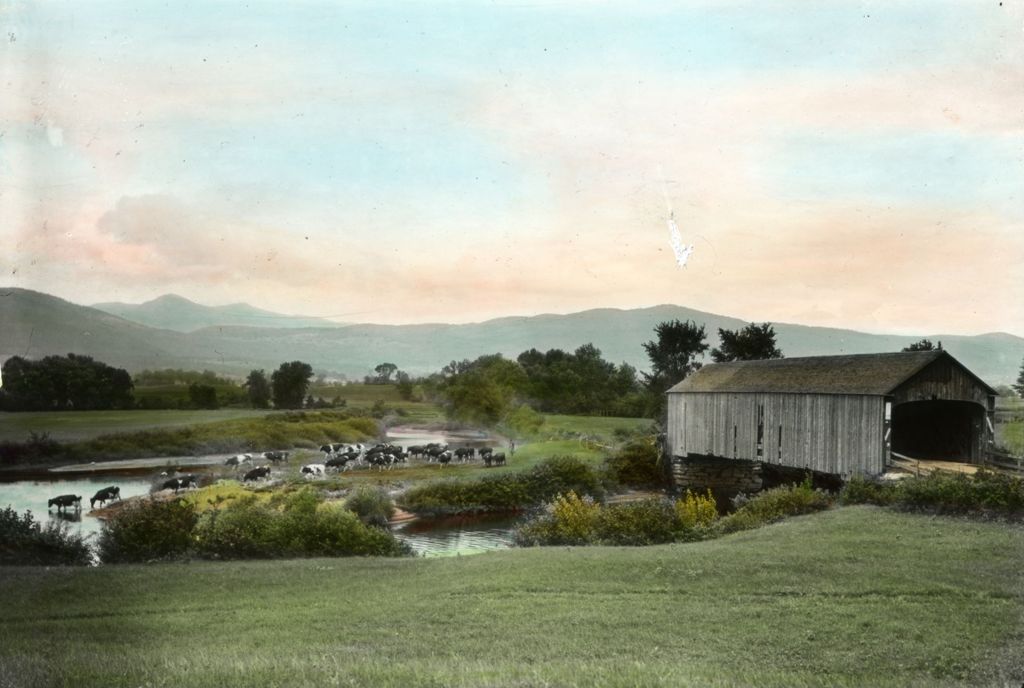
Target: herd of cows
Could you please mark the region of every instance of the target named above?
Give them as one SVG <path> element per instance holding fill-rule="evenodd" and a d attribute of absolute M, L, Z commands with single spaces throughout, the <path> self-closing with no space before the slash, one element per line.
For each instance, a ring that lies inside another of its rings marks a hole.
<path fill-rule="evenodd" d="M 361 468 L 376 468 L 383 471 L 412 459 L 424 459 L 443 468 L 454 462 L 465 463 L 480 458 L 486 467 L 506 465 L 507 461 L 505 452 L 495 452 L 493 447 L 459 447 L 452 450 L 448 444 L 433 443 L 405 448 L 389 443 L 380 443 L 368 448 L 362 444 L 333 443 L 321 446 L 320 451 L 324 456 L 324 462 L 304 464 L 299 471 L 307 479 L 325 476 L 329 471 L 341 472 Z M 242 482 L 251 482 L 270 477 L 272 464 L 276 465 L 287 462 L 290 456 L 289 451 L 265 451 L 267 452 L 238 454 L 227 459 L 223 465 L 239 469 L 258 460 L 268 460 L 269 464 L 253 467 L 242 475 Z M 198 487 L 198 475 L 188 474 L 169 478 L 161 482 L 159 490 L 173 490 L 176 495 L 181 490 Z M 76 512 L 81 510 L 82 495 L 67 494 L 48 499 L 48 510 L 56 506 L 59 513 L 72 507 Z M 97 501 L 101 506 L 112 500 L 120 500 L 120 487 L 111 486 L 99 490 L 90 500 L 90 507 L 95 509 Z"/>

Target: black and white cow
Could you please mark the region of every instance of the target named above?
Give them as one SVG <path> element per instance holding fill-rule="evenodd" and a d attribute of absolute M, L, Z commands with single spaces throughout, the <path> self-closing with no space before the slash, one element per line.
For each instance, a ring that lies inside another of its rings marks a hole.
<path fill-rule="evenodd" d="M 454 457 L 459 460 L 464 462 L 465 461 L 474 458 L 475 454 L 475 450 L 470 447 L 462 447 L 454 450 Z"/>
<path fill-rule="evenodd" d="M 189 474 L 181 477 L 171 478 L 163 482 L 160 490 L 173 489 L 176 494 L 180 490 L 197 487 L 198 483 L 197 478 L 194 474 Z"/>
<path fill-rule="evenodd" d="M 269 466 L 260 466 L 262 467 L 257 467 L 247 472 L 246 473 L 243 478 L 243 482 L 254 481 L 263 478 L 269 478 L 271 470 Z"/>
<path fill-rule="evenodd" d="M 441 468 L 443 468 L 448 465 L 449 465 L 453 457 L 453 452 L 446 450 L 437 455 L 437 461 L 440 465 Z"/>
<path fill-rule="evenodd" d="M 291 452 L 283 451 L 269 451 L 261 453 L 262 458 L 270 461 L 276 464 L 283 462 L 287 462 Z"/>
<path fill-rule="evenodd" d="M 350 463 L 354 462 L 358 459 L 358 455 L 353 456 L 353 454 L 348 453 L 330 457 L 324 464 L 325 468 L 335 468 L 340 471 L 346 469 Z"/>
<path fill-rule="evenodd" d="M 116 486 L 111 486 L 99 490 L 90 500 L 90 508 L 95 509 L 95 502 L 100 502 L 103 506 L 107 501 L 120 500 L 120 488 Z"/>
<path fill-rule="evenodd" d="M 48 500 L 48 510 L 56 505 L 59 512 L 69 507 L 74 507 L 76 511 L 81 509 L 81 501 L 82 497 L 78 495 L 68 494 L 55 497 Z"/>
<path fill-rule="evenodd" d="M 239 454 L 229 458 L 225 461 L 225 465 L 228 466 L 236 467 L 244 463 L 251 463 L 253 458 L 251 454 Z"/>
<path fill-rule="evenodd" d="M 300 472 L 307 478 L 313 478 L 319 476 L 323 476 L 327 467 L 323 464 L 307 464 L 302 467 Z"/>

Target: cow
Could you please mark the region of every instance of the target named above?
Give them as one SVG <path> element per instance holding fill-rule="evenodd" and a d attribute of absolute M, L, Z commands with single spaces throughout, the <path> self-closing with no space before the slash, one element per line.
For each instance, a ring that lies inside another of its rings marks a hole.
<path fill-rule="evenodd" d="M 464 462 L 468 459 L 474 458 L 475 454 L 475 450 L 469 447 L 465 447 L 454 450 L 454 457 Z"/>
<path fill-rule="evenodd" d="M 243 482 L 254 481 L 264 477 L 269 478 L 271 470 L 269 466 L 260 466 L 262 467 L 257 467 L 247 472 L 243 478 Z"/>
<path fill-rule="evenodd" d="M 500 466 L 506 464 L 506 457 L 504 452 L 499 452 L 491 454 L 491 460 L 495 466 Z"/>
<path fill-rule="evenodd" d="M 484 447 L 478 450 L 481 458 L 485 459 L 493 454 L 493 448 L 489 447 Z"/>
<path fill-rule="evenodd" d="M 451 461 L 453 455 L 451 451 L 446 450 L 437 455 L 437 460 L 441 468 L 443 468 L 448 465 Z"/>
<path fill-rule="evenodd" d="M 326 467 L 324 464 L 307 464 L 302 467 L 300 472 L 307 478 L 312 478 L 318 476 L 324 476 Z"/>
<path fill-rule="evenodd" d="M 283 451 L 270 451 L 268 452 L 263 452 L 261 456 L 263 459 L 268 460 L 276 464 L 283 462 L 287 462 L 291 452 Z"/>
<path fill-rule="evenodd" d="M 239 454 L 229 458 L 225 461 L 225 465 L 228 466 L 236 467 L 243 463 L 247 462 L 251 463 L 252 459 L 252 454 Z"/>
<path fill-rule="evenodd" d="M 95 503 L 100 502 L 102 506 L 108 501 L 121 500 L 120 493 L 120 488 L 116 486 L 111 486 L 99 490 L 90 500 L 90 508 L 95 509 Z"/>
<path fill-rule="evenodd" d="M 427 446 L 426 453 L 429 461 L 440 460 L 439 457 L 448 450 L 448 445 L 431 444 Z"/>
<path fill-rule="evenodd" d="M 337 456 L 333 456 L 324 463 L 325 468 L 336 468 L 340 470 L 345 469 L 348 463 L 355 461 L 358 457 L 354 457 L 349 454 L 344 454 Z"/>
<path fill-rule="evenodd" d="M 78 495 L 64 494 L 48 500 L 48 510 L 56 504 L 58 512 L 59 512 L 69 507 L 74 507 L 76 511 L 81 509 L 81 501 L 82 497 Z"/>
<path fill-rule="evenodd" d="M 173 489 L 176 495 L 179 490 L 186 489 L 197 486 L 197 477 L 193 474 L 189 474 L 185 476 L 169 479 L 163 482 L 160 489 L 162 490 Z"/>

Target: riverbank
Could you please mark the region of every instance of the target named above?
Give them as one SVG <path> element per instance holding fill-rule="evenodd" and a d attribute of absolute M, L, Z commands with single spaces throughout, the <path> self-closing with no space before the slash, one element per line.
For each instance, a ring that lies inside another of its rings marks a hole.
<path fill-rule="evenodd" d="M 869 506 L 834 510 L 703 543 L 636 548 L 551 548 L 507 551 L 449 559 L 334 559 L 103 567 L 95 569 L 0 569 L 8 603 L 0 622 L 0 682 L 16 685 L 205 686 L 243 685 L 468 686 L 556 685 L 563 686 L 933 686 L 1018 685 L 1024 677 L 1018 646 L 1024 627 L 1024 531 L 1020 526 L 903 514 Z"/>

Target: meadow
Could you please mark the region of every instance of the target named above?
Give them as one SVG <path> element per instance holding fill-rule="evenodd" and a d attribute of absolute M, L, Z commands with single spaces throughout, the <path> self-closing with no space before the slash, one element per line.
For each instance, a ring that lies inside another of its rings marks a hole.
<path fill-rule="evenodd" d="M 243 408 L 225 408 L 217 410 L 133 410 L 0 413 L 0 441 L 21 442 L 27 440 L 31 433 L 47 433 L 51 439 L 63 442 L 85 440 L 108 434 L 167 428 L 177 428 L 229 420 L 260 417 L 271 413 L 266 410 Z"/>
<path fill-rule="evenodd" d="M 161 564 L 80 568 L 7 568 L 0 571 L 6 610 L 0 618 L 0 685 L 37 686 L 327 686 L 864 686 L 1019 685 L 1024 673 L 1019 647 L 1024 634 L 1024 530 L 1021 526 L 904 514 L 875 507 L 846 507 L 707 542 L 636 548 L 535 548 L 448 559 L 363 559 Z"/>

